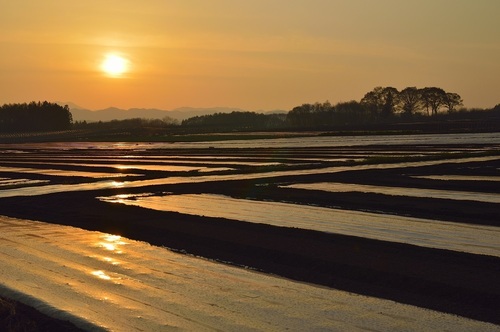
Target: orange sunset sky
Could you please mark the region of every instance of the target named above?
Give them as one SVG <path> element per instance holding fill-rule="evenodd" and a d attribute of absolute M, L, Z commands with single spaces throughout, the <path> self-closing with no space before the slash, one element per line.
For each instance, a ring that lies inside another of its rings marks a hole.
<path fill-rule="evenodd" d="M 358 100 L 376 86 L 393 86 L 397 88 L 435 86 L 461 94 L 466 107 L 493 107 L 500 102 L 500 0 L 345 0 L 142 0 L 70 0 L 0 0 L 0 104 L 43 100 L 75 103 L 90 110 L 109 107 L 174 109 L 181 106 L 203 107 L 226 106 L 254 110 L 290 109 L 303 103 Z M 111 54 L 119 61 L 108 65 L 106 73 L 103 63 Z"/>

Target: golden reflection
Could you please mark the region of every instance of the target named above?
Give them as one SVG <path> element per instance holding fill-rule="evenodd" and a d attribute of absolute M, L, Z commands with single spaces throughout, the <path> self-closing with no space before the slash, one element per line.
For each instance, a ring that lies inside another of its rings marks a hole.
<path fill-rule="evenodd" d="M 114 198 L 107 201 L 113 203 L 121 203 L 121 204 L 125 203 L 126 199 L 130 197 L 130 195 L 124 194 L 120 194 L 112 197 Z"/>
<path fill-rule="evenodd" d="M 115 251 L 116 249 L 115 245 L 114 245 L 110 243 L 101 243 L 102 246 L 106 249 L 110 251 Z"/>
<path fill-rule="evenodd" d="M 104 236 L 104 238 L 106 241 L 113 242 L 117 241 L 121 239 L 121 236 L 117 235 L 114 235 L 108 234 Z M 119 196 L 121 196 L 120 194 Z M 126 196 L 125 194 L 124 196 Z"/>
<path fill-rule="evenodd" d="M 124 253 L 123 252 L 119 246 L 127 244 L 127 243 L 121 240 L 122 237 L 118 235 L 107 234 L 101 237 L 101 239 L 105 241 L 98 242 L 98 245 L 106 249 L 107 250 L 112 251 L 118 254 Z"/>
<path fill-rule="evenodd" d="M 123 187 L 125 183 L 125 182 L 112 181 L 111 184 L 112 186 L 116 188 Z"/>
<path fill-rule="evenodd" d="M 110 257 L 103 257 L 103 260 L 113 265 L 119 265 L 120 263 L 112 258 Z"/>
<path fill-rule="evenodd" d="M 104 271 L 100 270 L 96 270 L 96 271 L 91 272 L 91 274 L 101 279 L 107 280 L 111 280 L 111 277 L 107 275 Z"/>

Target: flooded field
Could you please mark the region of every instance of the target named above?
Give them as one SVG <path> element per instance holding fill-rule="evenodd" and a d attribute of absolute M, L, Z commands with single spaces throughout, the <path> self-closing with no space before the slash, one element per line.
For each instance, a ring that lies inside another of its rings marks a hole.
<path fill-rule="evenodd" d="M 426 189 L 402 187 L 392 187 L 368 185 L 352 184 L 329 182 L 324 183 L 317 183 L 295 184 L 286 187 L 292 188 L 327 191 L 332 192 L 352 192 L 375 193 L 386 195 L 394 196 L 423 197 L 443 199 L 464 200 L 469 200 L 496 203 L 500 203 L 500 196 L 496 193 L 485 193 L 461 191 L 456 191 L 432 189 Z M 472 181 L 496 181 L 496 178 L 490 177 L 462 177 L 444 176 L 439 177 L 425 176 L 423 178 L 442 180 L 449 179 Z"/>
<path fill-rule="evenodd" d="M 392 330 L 421 331 L 450 329 L 454 331 L 487 331 L 496 329 L 494 325 L 384 300 L 301 283 L 174 253 L 166 249 L 114 235 L 37 222 L 0 217 L 0 243 L 10 241 L 10 246 L 0 245 L 0 280 L 0 295 L 23 299 L 22 293 L 37 297 L 28 300 L 41 311 L 71 321 L 81 328 L 92 331 L 166 331 L 175 330 L 198 331 L 212 330 L 235 331 L 311 330 L 320 331 L 345 330 L 364 330 L 381 331 Z"/>
<path fill-rule="evenodd" d="M 500 134 L 490 134 L 281 138 L 265 140 L 177 143 L 64 143 L 0 145 L 0 215 L 13 218 L 36 220 L 114 234 L 169 248 L 173 250 L 325 287 L 382 298 L 499 324 L 497 314 L 500 307 L 500 287 L 494 284 L 500 277 L 500 189 Z M 113 281 L 114 275 L 96 267 L 94 277 Z M 325 300 L 317 305 L 328 307 L 336 304 Z M 27 229 L 26 238 L 39 236 Z M 9 241 L 0 239 L 0 247 L 9 245 Z M 47 242 L 56 235 L 44 235 Z M 166 285 L 150 286 L 165 289 Z"/>
<path fill-rule="evenodd" d="M 262 223 L 283 227 L 287 227 L 350 235 L 389 241 L 408 243 L 423 246 L 461 251 L 500 257 L 500 228 L 488 226 L 469 225 L 460 223 L 437 222 L 430 220 L 355 211 L 348 211 L 337 209 L 331 209 L 274 202 L 266 202 L 231 198 L 219 195 L 200 194 L 153 196 L 144 194 L 140 195 L 122 195 L 99 198 L 106 202 L 125 204 L 163 211 L 167 211 L 238 220 L 247 222 Z"/>

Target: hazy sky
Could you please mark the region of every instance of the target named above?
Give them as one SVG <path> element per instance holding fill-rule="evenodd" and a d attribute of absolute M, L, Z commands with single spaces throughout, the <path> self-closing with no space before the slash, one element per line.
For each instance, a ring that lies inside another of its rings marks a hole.
<path fill-rule="evenodd" d="M 359 100 L 376 86 L 393 86 L 400 89 L 410 86 L 437 86 L 462 96 L 466 107 L 492 107 L 500 102 L 500 0 L 260 0 L 96 0 L 74 1 L 48 0 L 0 0 L 0 104 L 35 100 L 70 101 L 87 108 L 96 109 L 112 106 L 127 108 L 137 107 L 169 109 L 185 106 L 202 107 L 227 106 L 255 110 L 290 109 L 303 103 Z M 122 76 L 111 77 L 101 71 L 101 63 L 109 52 L 124 58 L 128 69 Z"/>

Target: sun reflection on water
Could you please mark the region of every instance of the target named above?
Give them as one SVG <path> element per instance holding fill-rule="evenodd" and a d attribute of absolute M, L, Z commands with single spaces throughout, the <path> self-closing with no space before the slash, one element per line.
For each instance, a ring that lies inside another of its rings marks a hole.
<path fill-rule="evenodd" d="M 114 242 L 120 240 L 121 238 L 121 236 L 117 235 L 105 234 L 107 235 L 103 236 L 104 239 L 110 242 Z"/>
<path fill-rule="evenodd" d="M 104 272 L 105 271 L 100 270 L 96 270 L 96 271 L 91 272 L 91 274 L 101 279 L 107 280 L 111 280 L 111 277 Z"/>
<path fill-rule="evenodd" d="M 116 246 L 110 243 L 101 243 L 101 246 L 110 251 L 114 251 L 116 250 Z"/>
<path fill-rule="evenodd" d="M 96 244 L 98 248 L 99 247 L 117 254 L 122 254 L 123 252 L 121 249 L 123 245 L 127 245 L 127 242 L 123 241 L 121 235 L 105 234 L 100 236 Z M 113 279 L 115 283 L 119 284 L 118 280 L 122 278 L 112 277 L 102 270 L 96 270 L 91 272 L 92 275 L 104 280 L 111 280 Z M 99 259 L 110 264 L 115 266 L 121 263 L 111 257 L 107 256 L 100 256 Z"/>
<path fill-rule="evenodd" d="M 110 257 L 103 257 L 103 260 L 113 265 L 119 265 L 120 263 L 112 258 Z"/>
<path fill-rule="evenodd" d="M 111 185 L 116 188 L 123 187 L 125 184 L 125 182 L 113 181 L 112 180 Z"/>
<path fill-rule="evenodd" d="M 105 241 L 102 241 L 98 242 L 98 246 L 110 251 L 112 251 L 118 254 L 124 253 L 120 246 L 128 244 L 126 242 L 122 241 L 122 237 L 118 235 L 107 234 L 101 237 L 101 239 Z"/>
<path fill-rule="evenodd" d="M 114 196 L 116 199 L 112 201 L 110 199 L 110 202 L 115 203 L 119 203 L 123 204 L 126 200 L 127 199 L 128 199 L 130 195 L 126 194 L 121 194 Z"/>

